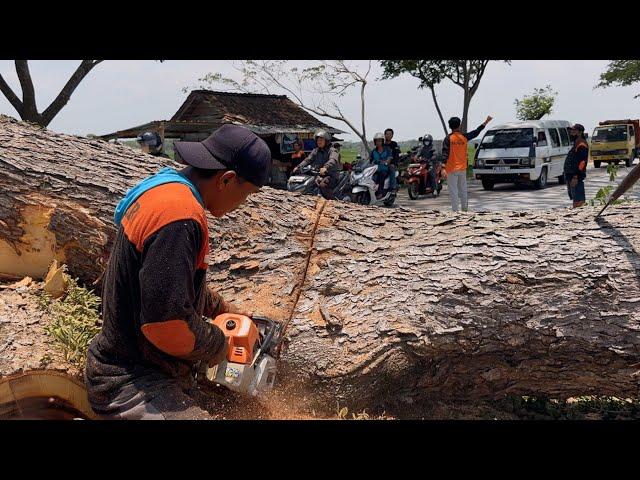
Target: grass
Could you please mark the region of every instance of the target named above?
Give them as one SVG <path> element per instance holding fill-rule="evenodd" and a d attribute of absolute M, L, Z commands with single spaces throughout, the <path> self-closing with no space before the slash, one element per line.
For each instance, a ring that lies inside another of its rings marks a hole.
<path fill-rule="evenodd" d="M 61 350 L 66 360 L 83 370 L 86 360 L 86 354 L 89 343 L 100 330 L 100 320 L 98 310 L 100 299 L 92 291 L 78 285 L 77 279 L 70 279 L 66 295 L 61 299 L 53 299 L 45 293 L 39 298 L 39 307 L 51 315 L 52 319 L 45 329 L 46 333 L 53 338 L 54 342 Z"/>

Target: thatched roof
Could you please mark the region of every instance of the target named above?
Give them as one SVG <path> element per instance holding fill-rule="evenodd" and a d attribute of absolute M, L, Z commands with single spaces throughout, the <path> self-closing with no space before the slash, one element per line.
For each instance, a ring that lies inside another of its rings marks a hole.
<path fill-rule="evenodd" d="M 259 135 L 266 135 L 278 133 L 311 133 L 320 128 L 326 128 L 333 134 L 345 133 L 322 122 L 297 105 L 285 95 L 272 95 L 222 92 L 205 90 L 196 90 L 191 92 L 177 112 L 167 121 L 157 121 L 100 136 L 105 139 L 116 138 L 131 138 L 146 130 L 157 130 L 162 128 L 166 137 L 174 136 L 179 137 L 186 133 L 211 131 L 224 124 L 232 123 L 245 126 Z"/>

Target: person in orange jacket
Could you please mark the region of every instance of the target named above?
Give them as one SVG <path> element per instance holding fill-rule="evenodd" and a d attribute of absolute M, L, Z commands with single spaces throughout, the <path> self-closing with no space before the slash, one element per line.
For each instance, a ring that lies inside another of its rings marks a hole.
<path fill-rule="evenodd" d="M 444 140 L 442 150 L 443 161 L 445 167 L 452 208 L 455 213 L 459 210 L 458 204 L 461 204 L 462 211 L 468 211 L 468 202 L 466 172 L 468 164 L 467 155 L 467 147 L 468 141 L 478 136 L 484 127 L 491 121 L 492 117 L 488 116 L 485 121 L 477 128 L 471 132 L 465 133 L 460 131 L 461 120 L 457 117 L 453 117 L 449 119 L 448 124 L 452 131 Z"/>

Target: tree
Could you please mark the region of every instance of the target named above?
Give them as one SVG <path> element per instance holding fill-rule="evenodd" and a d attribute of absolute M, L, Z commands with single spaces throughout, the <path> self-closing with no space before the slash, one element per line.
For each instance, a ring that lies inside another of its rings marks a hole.
<path fill-rule="evenodd" d="M 288 60 L 266 60 L 262 61 L 246 60 L 231 65 L 240 73 L 240 81 L 226 77 L 219 73 L 210 73 L 197 80 L 200 84 L 199 88 L 209 88 L 217 83 L 233 91 L 253 93 L 264 93 L 285 92 L 289 94 L 292 101 L 306 110 L 319 116 L 336 120 L 345 123 L 361 141 L 367 153 L 371 153 L 366 134 L 365 109 L 365 93 L 371 68 L 371 61 L 362 69 L 353 63 L 342 60 L 332 61 L 320 61 L 313 65 L 302 69 L 292 66 Z M 354 88 L 359 91 L 360 101 L 360 127 L 356 126 L 356 122 L 345 115 L 338 104 L 338 100 Z M 190 87 L 184 87 L 183 92 L 189 91 Z"/>
<path fill-rule="evenodd" d="M 596 86 L 596 88 L 606 88 L 614 85 L 623 86 L 628 86 L 640 82 L 640 60 L 615 60 L 610 62 L 607 67 L 607 70 L 600 75 L 600 81 Z M 640 97 L 640 94 L 634 96 L 634 98 Z"/>
<path fill-rule="evenodd" d="M 68 102 L 72 94 L 86 76 L 101 60 L 83 60 L 53 101 L 43 112 L 38 112 L 35 91 L 27 60 L 15 60 L 15 66 L 22 92 L 22 99 L 19 98 L 7 83 L 4 78 L 0 74 L 0 90 L 16 110 L 22 119 L 46 127 Z"/>
<path fill-rule="evenodd" d="M 449 133 L 435 93 L 435 86 L 441 82 L 443 78 L 441 69 L 434 67 L 430 61 L 422 60 L 384 60 L 380 62 L 384 70 L 382 78 L 385 79 L 395 78 L 404 73 L 406 73 L 420 80 L 419 88 L 427 88 L 430 90 L 435 107 L 442 125 L 445 136 Z"/>
<path fill-rule="evenodd" d="M 558 93 L 552 89 L 550 85 L 548 85 L 544 88 L 535 88 L 533 94 L 524 96 L 521 100 L 515 99 L 516 113 L 516 117 L 520 120 L 539 120 L 545 115 L 552 113 L 554 104 Z"/>
<path fill-rule="evenodd" d="M 593 206 L 568 215 L 553 209 L 521 212 L 497 211 L 451 218 L 442 212 L 420 212 L 410 209 L 375 209 L 333 201 L 266 188 L 233 213 L 209 222 L 211 263 L 208 273 L 209 285 L 240 306 L 285 323 L 286 336 L 278 365 L 278 389 L 292 404 L 314 402 L 335 412 L 336 401 L 357 411 L 385 402 L 455 398 L 467 401 L 511 395 L 552 396 L 556 398 L 583 395 L 637 396 L 640 355 L 640 290 L 635 249 L 640 239 L 635 202 L 618 205 L 595 223 Z M 90 283 L 100 278 L 117 235 L 112 209 L 129 188 L 171 161 L 113 144 L 59 134 L 0 115 L 0 189 L 0 272 L 41 277 L 53 257 L 64 258 L 71 276 Z M 34 367 L 29 355 L 18 355 L 10 362 L 0 361 L 0 377 Z M 0 308 L 0 323 L 10 317 L 11 308 Z M 44 268 L 30 274 L 37 263 Z M 21 266 L 22 272 L 4 270 Z M 438 268 L 424 268 L 436 261 Z"/>
<path fill-rule="evenodd" d="M 445 123 L 436 101 L 433 87 L 444 79 L 448 79 L 456 85 L 463 89 L 463 103 L 461 123 L 462 132 L 467 130 L 468 113 L 471 100 L 477 91 L 488 64 L 489 60 L 405 60 L 401 61 L 382 61 L 383 66 L 387 65 L 385 72 L 389 73 L 390 78 L 406 72 L 422 80 L 421 86 L 430 88 L 442 123 Z M 423 81 L 420 70 L 426 73 Z M 508 60 L 504 62 L 511 63 Z"/>

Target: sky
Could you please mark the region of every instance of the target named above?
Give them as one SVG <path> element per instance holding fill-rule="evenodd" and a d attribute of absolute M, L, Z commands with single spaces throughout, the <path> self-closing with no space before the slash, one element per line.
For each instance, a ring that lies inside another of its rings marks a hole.
<path fill-rule="evenodd" d="M 163 61 L 107 60 L 98 65 L 81 83 L 67 104 L 48 127 L 54 131 L 79 135 L 104 134 L 156 120 L 170 119 L 186 97 L 182 87 L 196 85 L 199 78 L 212 71 L 233 77 L 236 73 L 229 61 L 201 61 L 171 60 Z M 606 67 L 607 61 L 572 61 L 518 60 L 508 64 L 496 61 L 489 64 L 470 108 L 469 128 L 473 128 L 482 122 L 488 114 L 494 117 L 493 125 L 515 120 L 514 100 L 548 84 L 559 93 L 554 110 L 548 118 L 582 123 L 590 133 L 598 121 L 616 118 L 640 118 L 640 99 L 633 98 L 640 90 L 640 86 L 594 89 L 600 74 Z M 418 80 L 407 75 L 391 80 L 380 80 L 381 70 L 377 61 L 369 77 L 374 80 L 367 87 L 366 119 L 368 136 L 389 127 L 394 128 L 396 140 L 411 140 L 430 132 L 437 139 L 444 135 L 429 90 L 418 90 Z M 44 110 L 55 97 L 80 62 L 65 60 L 29 61 L 35 87 L 39 112 Z M 462 114 L 462 89 L 448 82 L 437 86 L 438 99 L 445 118 Z M 341 98 L 341 108 L 349 118 L 359 119 L 359 93 L 354 91 Z M 13 61 L 0 59 L 0 73 L 21 98 L 21 93 Z M 18 114 L 4 97 L 0 94 L 0 112 L 18 118 Z M 346 125 L 332 119 L 322 119 L 326 124 L 348 131 Z M 354 134 L 340 136 L 346 140 L 357 140 Z"/>

